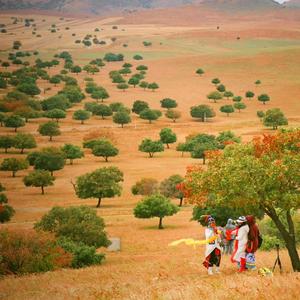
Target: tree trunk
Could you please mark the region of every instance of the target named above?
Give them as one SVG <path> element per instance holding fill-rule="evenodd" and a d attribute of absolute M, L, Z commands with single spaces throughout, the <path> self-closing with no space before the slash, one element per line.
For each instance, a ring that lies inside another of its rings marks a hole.
<path fill-rule="evenodd" d="M 14 131 L 17 132 L 17 127 L 15 127 Z"/>
<path fill-rule="evenodd" d="M 8 148 L 5 148 L 5 153 L 8 153 Z"/>
<path fill-rule="evenodd" d="M 44 186 L 41 186 L 42 195 L 44 195 Z"/>
<path fill-rule="evenodd" d="M 183 196 L 182 198 L 181 196 L 180 201 L 179 207 L 181 207 L 183 203 Z"/>
<path fill-rule="evenodd" d="M 108 162 L 108 157 L 105 157 L 105 162 Z"/>
<path fill-rule="evenodd" d="M 124 124 L 122 122 L 121 127 L 124 128 Z"/>
<path fill-rule="evenodd" d="M 24 148 L 22 148 L 20 153 L 23 154 L 24 152 Z"/>
<path fill-rule="evenodd" d="M 73 159 L 70 159 L 70 165 L 73 165 Z"/>
<path fill-rule="evenodd" d="M 16 171 L 12 171 L 12 177 L 15 177 Z"/>
<path fill-rule="evenodd" d="M 286 213 L 286 217 L 289 229 L 289 230 L 286 229 L 284 225 L 279 218 L 274 208 L 270 208 L 265 210 L 267 214 L 274 222 L 282 237 L 284 241 L 289 254 L 293 269 L 296 272 L 300 272 L 300 259 L 297 250 L 295 235 L 294 228 L 294 224 L 290 214 L 290 213 L 289 209 Z"/>
<path fill-rule="evenodd" d="M 84 122 L 85 121 L 81 120 L 81 124 L 84 124 Z"/>
<path fill-rule="evenodd" d="M 49 136 L 49 141 L 52 141 L 52 136 Z"/>
<path fill-rule="evenodd" d="M 206 159 L 204 154 L 203 156 L 203 165 L 207 164 L 206 163 Z"/>
<path fill-rule="evenodd" d="M 164 218 L 160 217 L 159 220 L 159 224 L 158 229 L 163 229 L 162 223 L 162 219 Z"/>
<path fill-rule="evenodd" d="M 99 208 L 101 206 L 101 202 L 102 198 L 98 198 L 98 202 L 96 207 Z"/>
<path fill-rule="evenodd" d="M 53 171 L 50 171 L 51 176 L 53 176 Z"/>
<path fill-rule="evenodd" d="M 167 145 L 167 149 L 169 149 L 170 148 L 168 143 L 165 145 Z"/>

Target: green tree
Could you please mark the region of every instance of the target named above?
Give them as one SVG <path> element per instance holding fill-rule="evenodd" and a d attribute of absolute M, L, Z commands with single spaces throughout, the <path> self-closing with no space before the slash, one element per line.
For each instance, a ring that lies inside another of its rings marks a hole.
<path fill-rule="evenodd" d="M 38 132 L 43 136 L 49 136 L 49 141 L 51 141 L 53 140 L 53 136 L 57 136 L 61 134 L 61 132 L 59 128 L 59 126 L 57 122 L 50 121 L 40 125 L 38 129 Z"/>
<path fill-rule="evenodd" d="M 211 83 L 215 85 L 216 86 L 222 82 L 217 78 L 213 78 L 215 79 L 212 79 Z"/>
<path fill-rule="evenodd" d="M 241 111 L 242 110 L 246 109 L 247 106 L 242 102 L 237 102 L 235 103 L 234 104 L 234 108 L 238 110 L 240 113 Z"/>
<path fill-rule="evenodd" d="M 154 153 L 161 152 L 165 151 L 164 150 L 164 146 L 162 142 L 160 141 L 153 141 L 150 139 L 144 139 L 140 145 L 139 146 L 139 151 L 148 153 L 150 158 L 152 158 L 154 155 Z"/>
<path fill-rule="evenodd" d="M 80 103 L 85 97 L 85 96 L 82 92 L 79 86 L 67 84 L 63 89 L 63 90 L 59 92 L 59 96 L 61 94 L 65 96 L 69 101 L 71 103 Z"/>
<path fill-rule="evenodd" d="M 192 151 L 191 146 L 189 143 L 179 143 L 176 148 L 176 151 L 178 151 L 182 152 L 182 157 L 184 156 L 184 152 L 190 152 Z"/>
<path fill-rule="evenodd" d="M 35 170 L 33 171 L 23 178 L 24 185 L 28 187 L 31 186 L 35 187 L 39 187 L 41 188 L 41 192 L 44 196 L 44 187 L 51 186 L 52 186 L 55 179 L 50 173 L 49 171 L 43 170 Z"/>
<path fill-rule="evenodd" d="M 193 118 L 201 119 L 203 123 L 206 119 L 215 117 L 216 114 L 215 113 L 212 107 L 211 107 L 207 105 L 197 105 L 199 106 L 195 106 L 191 107 L 190 113 Z"/>
<path fill-rule="evenodd" d="M 256 80 L 255 83 L 256 87 L 257 86 L 261 84 L 261 80 Z"/>
<path fill-rule="evenodd" d="M 92 198 L 98 198 L 97 209 L 101 204 L 101 200 L 104 198 L 111 198 L 121 195 L 122 187 L 120 183 L 123 181 L 123 174 L 118 168 L 114 167 L 105 167 L 96 170 L 90 173 L 88 173 L 77 178 L 75 188 L 76 193 L 79 198 L 83 199 Z"/>
<path fill-rule="evenodd" d="M 162 109 L 163 108 L 170 109 L 175 108 L 177 107 L 177 103 L 176 100 L 169 98 L 165 98 L 160 101 Z"/>
<path fill-rule="evenodd" d="M 137 114 L 140 114 L 143 110 L 148 109 L 149 109 L 149 104 L 147 102 L 140 100 L 136 100 L 135 102 L 134 100 L 132 111 L 133 112 Z"/>
<path fill-rule="evenodd" d="M 88 118 L 89 120 L 91 115 L 89 111 L 85 110 L 78 110 L 73 113 L 73 119 L 76 120 L 82 121 L 81 122 L 81 124 L 84 124 L 84 121 L 88 120 Z"/>
<path fill-rule="evenodd" d="M 124 92 L 126 92 L 124 91 L 130 87 L 125 83 L 119 83 L 117 86 L 117 88 L 123 91 Z"/>
<path fill-rule="evenodd" d="M 154 83 L 149 83 L 147 88 L 152 90 L 152 92 L 153 92 L 160 87 L 159 86 L 156 82 L 152 82 Z"/>
<path fill-rule="evenodd" d="M 272 219 L 284 241 L 289 254 L 294 271 L 300 271 L 300 261 L 296 246 L 295 225 L 292 217 L 293 211 L 298 210 L 300 206 L 300 198 L 299 191 L 300 179 L 299 174 L 300 164 L 299 147 L 300 137 L 299 130 L 294 130 L 290 131 L 280 132 L 275 135 L 266 136 L 260 139 L 254 139 L 252 143 L 237 145 L 225 148 L 224 152 L 217 155 L 211 159 L 207 170 L 194 171 L 188 174 L 185 183 L 190 195 L 190 201 L 198 205 L 204 205 L 209 197 L 213 196 L 216 202 L 220 206 L 239 208 L 243 207 L 261 209 Z"/>
<path fill-rule="evenodd" d="M 145 108 L 147 109 L 142 110 L 139 115 L 141 119 L 144 119 L 149 121 L 149 124 L 151 124 L 153 120 L 157 120 L 162 115 L 160 111 L 158 110 L 154 110 L 149 108 Z"/>
<path fill-rule="evenodd" d="M 137 54 L 133 56 L 133 59 L 136 60 L 143 60 L 143 57 L 141 55 Z"/>
<path fill-rule="evenodd" d="M 17 129 L 21 127 L 25 126 L 25 121 L 20 116 L 16 115 L 10 115 L 12 116 L 8 116 L 4 121 L 4 123 L 5 127 L 12 128 L 14 128 L 14 131 L 17 132 Z"/>
<path fill-rule="evenodd" d="M 14 137 L 12 136 L 5 135 L 7 136 L 2 135 L 4 136 L 0 136 L 0 148 L 5 149 L 5 153 L 7 153 L 9 148 L 13 147 L 15 142 Z"/>
<path fill-rule="evenodd" d="M 55 86 L 61 82 L 61 77 L 56 75 L 57 76 L 52 76 L 49 81 L 50 83 L 54 84 L 55 87 L 57 87 Z"/>
<path fill-rule="evenodd" d="M 227 114 L 227 116 L 235 111 L 233 106 L 231 105 L 225 105 L 220 107 L 220 111 Z"/>
<path fill-rule="evenodd" d="M 82 70 L 82 68 L 80 66 L 76 65 L 77 66 L 73 66 L 71 69 L 71 72 L 74 73 L 76 73 L 78 75 Z"/>
<path fill-rule="evenodd" d="M 226 87 L 222 84 L 221 84 L 217 86 L 217 90 L 221 93 L 224 93 L 226 91 Z"/>
<path fill-rule="evenodd" d="M 207 97 L 209 100 L 213 100 L 215 104 L 217 101 L 217 100 L 221 100 L 223 97 L 221 93 L 217 91 L 214 91 L 207 95 Z"/>
<path fill-rule="evenodd" d="M 123 128 L 125 123 L 126 124 L 127 124 L 131 122 L 131 118 L 127 111 L 126 111 L 122 109 L 120 110 L 113 115 L 113 119 L 114 123 L 119 124 L 121 124 L 122 129 Z"/>
<path fill-rule="evenodd" d="M 79 146 L 74 145 L 70 144 L 65 144 L 61 149 L 61 150 L 64 154 L 65 158 L 70 160 L 70 165 L 73 165 L 73 160 L 75 159 L 79 159 L 83 157 L 84 157 L 84 153 Z"/>
<path fill-rule="evenodd" d="M 65 208 L 61 207 L 53 207 L 48 213 L 43 216 L 41 220 L 34 225 L 35 229 L 53 233 L 58 238 L 66 238 L 78 244 L 82 243 L 85 245 L 93 246 L 97 248 L 102 246 L 106 247 L 110 245 L 107 235 L 104 229 L 105 227 L 104 220 L 98 216 L 95 210 L 87 206 L 71 207 L 73 206 Z"/>
<path fill-rule="evenodd" d="M 38 95 L 42 92 L 41 91 L 35 83 L 31 83 L 23 82 L 25 83 L 21 83 L 17 86 L 17 90 L 28 95 L 33 96 Z"/>
<path fill-rule="evenodd" d="M 104 117 L 113 115 L 112 109 L 108 106 L 104 104 L 100 104 L 96 105 L 93 109 L 93 114 L 96 115 L 101 116 L 103 120 L 104 118 Z"/>
<path fill-rule="evenodd" d="M 288 125 L 288 121 L 283 112 L 278 108 L 273 108 L 275 109 L 270 109 L 266 111 L 265 115 L 263 118 L 263 124 L 267 127 L 272 127 L 274 131 L 275 130 L 280 126 L 284 125 Z"/>
<path fill-rule="evenodd" d="M 42 101 L 41 100 L 42 108 L 42 109 L 46 111 L 47 110 L 58 109 L 65 110 L 71 107 L 71 104 L 69 100 L 65 94 L 60 94 L 53 96 Z"/>
<path fill-rule="evenodd" d="M 245 97 L 249 99 L 250 101 L 255 95 L 256 94 L 252 92 L 252 91 L 248 91 L 245 93 Z"/>
<path fill-rule="evenodd" d="M 108 99 L 109 97 L 109 95 L 107 91 L 103 88 L 98 88 L 92 92 L 91 96 L 92 98 L 97 100 L 97 102 L 100 98 L 103 103 L 104 99 Z"/>
<path fill-rule="evenodd" d="M 130 113 L 130 109 L 126 108 L 123 103 L 119 102 L 112 102 L 114 103 L 110 103 L 109 106 L 112 110 L 114 112 L 118 112 L 120 110 L 124 110 L 129 112 L 127 113 Z"/>
<path fill-rule="evenodd" d="M 51 110 L 50 110 L 45 113 L 45 117 L 50 118 L 53 120 L 56 120 L 57 124 L 59 122 L 59 118 L 60 119 L 66 118 L 66 112 L 64 110 L 58 109 L 53 109 Z"/>
<path fill-rule="evenodd" d="M 138 85 L 140 81 L 139 79 L 135 77 L 131 77 L 128 82 L 129 85 L 133 85 L 134 89 L 136 86 L 137 85 Z"/>
<path fill-rule="evenodd" d="M 162 224 L 163 218 L 167 216 L 171 216 L 175 214 L 179 211 L 179 208 L 175 205 L 171 203 L 169 199 L 162 195 L 158 194 L 154 195 L 152 195 L 145 198 L 140 202 L 137 205 L 134 209 L 134 216 L 137 218 L 142 218 L 146 219 L 150 218 L 157 217 L 159 218 L 159 222 L 158 229 L 163 229 L 163 225 Z"/>
<path fill-rule="evenodd" d="M 23 159 L 11 158 L 5 158 L 2 162 L 0 168 L 1 171 L 11 171 L 12 173 L 12 177 L 15 177 L 17 172 L 17 171 L 27 169 L 29 165 L 28 164 L 27 160 Z"/>
<path fill-rule="evenodd" d="M 163 128 L 160 132 L 160 141 L 164 144 L 166 144 L 168 149 L 169 149 L 169 144 L 175 143 L 177 141 L 177 137 L 175 133 L 169 128 Z"/>
<path fill-rule="evenodd" d="M 19 149 L 21 149 L 21 154 L 25 153 L 24 152 L 24 149 L 31 149 L 36 147 L 37 145 L 34 136 L 30 134 L 17 133 L 14 138 L 14 145 L 13 143 L 14 148 Z"/>
<path fill-rule="evenodd" d="M 36 152 L 31 162 L 36 170 L 46 170 L 50 172 L 52 177 L 53 176 L 53 172 L 59 170 L 63 169 L 63 168 L 65 164 L 65 156 L 63 152 L 58 148 L 53 147 L 43 148 L 40 152 Z M 26 159 L 30 161 L 30 155 L 29 153 L 29 158 Z"/>
<path fill-rule="evenodd" d="M 228 101 L 229 99 L 230 98 L 234 96 L 233 92 L 229 91 L 225 91 L 223 95 L 223 96 L 227 98 Z"/>
<path fill-rule="evenodd" d="M 176 110 L 170 109 L 168 109 L 165 114 L 165 115 L 168 119 L 172 119 L 175 124 L 176 120 L 180 118 L 181 116 L 181 112 Z"/>
<path fill-rule="evenodd" d="M 257 111 L 257 117 L 261 120 L 259 121 L 263 121 L 264 116 L 265 118 L 265 113 L 262 111 Z"/>
<path fill-rule="evenodd" d="M 270 101 L 270 97 L 266 94 L 262 94 L 258 96 L 258 101 L 263 102 L 264 106 L 266 103 L 266 102 Z"/>
<path fill-rule="evenodd" d="M 200 68 L 196 70 L 196 74 L 200 75 L 201 76 L 205 73 L 203 69 Z"/>
<path fill-rule="evenodd" d="M 149 83 L 145 81 L 141 81 L 143 82 L 140 82 L 139 87 L 143 88 L 144 90 L 145 91 L 148 87 Z"/>
<path fill-rule="evenodd" d="M 148 70 L 148 67 L 145 65 L 140 65 L 136 67 L 136 70 L 140 71 L 144 71 Z"/>
<path fill-rule="evenodd" d="M 173 175 L 166 179 L 161 182 L 160 187 L 160 193 L 166 197 L 169 198 L 175 198 L 180 199 L 180 201 L 179 205 L 181 208 L 183 201 L 184 196 L 183 192 L 178 189 L 178 187 L 182 182 L 183 184 L 184 179 L 182 176 L 175 174 L 177 175 Z"/>
<path fill-rule="evenodd" d="M 136 184 L 132 186 L 131 190 L 133 195 L 141 195 L 146 196 L 158 193 L 159 189 L 159 184 L 157 180 L 152 178 L 142 178 L 140 181 L 136 182 Z"/>
<path fill-rule="evenodd" d="M 6 118 L 7 117 L 5 113 L 0 112 L 0 126 L 3 127 L 4 122 Z"/>
<path fill-rule="evenodd" d="M 26 124 L 27 123 L 29 119 L 35 119 L 41 117 L 41 113 L 40 112 L 36 110 L 31 108 L 32 107 L 22 107 L 24 108 L 20 108 L 14 111 L 15 114 L 25 119 Z M 33 105 L 35 105 L 34 103 Z M 29 103 L 28 104 L 29 106 Z"/>
<path fill-rule="evenodd" d="M 15 214 L 15 210 L 10 206 L 6 203 L 8 203 L 7 195 L 2 192 L 6 190 L 5 189 L 4 187 L 0 182 L 0 223 L 4 223 L 10 221 L 10 220 L 13 216 Z"/>
<path fill-rule="evenodd" d="M 237 103 L 242 101 L 244 99 L 240 96 L 234 96 L 232 100 Z"/>
<path fill-rule="evenodd" d="M 111 157 L 117 156 L 119 154 L 119 150 L 109 141 L 104 139 L 102 140 L 98 140 L 94 147 L 93 146 L 92 151 L 93 155 L 102 157 L 104 158 L 106 162 L 108 162 L 108 158 Z"/>

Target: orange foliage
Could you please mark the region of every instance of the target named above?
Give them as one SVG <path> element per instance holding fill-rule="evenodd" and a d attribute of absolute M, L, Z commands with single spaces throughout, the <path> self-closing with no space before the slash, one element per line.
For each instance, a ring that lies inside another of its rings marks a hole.
<path fill-rule="evenodd" d="M 83 138 L 84 141 L 88 141 L 98 139 L 106 139 L 113 143 L 114 144 L 116 144 L 117 140 L 115 136 L 112 131 L 111 131 L 107 129 L 100 129 L 96 131 L 92 131 L 85 135 Z"/>

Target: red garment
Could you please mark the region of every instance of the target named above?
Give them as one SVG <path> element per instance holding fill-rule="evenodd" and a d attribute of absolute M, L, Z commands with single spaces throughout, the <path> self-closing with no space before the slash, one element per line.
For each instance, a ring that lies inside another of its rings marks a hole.
<path fill-rule="evenodd" d="M 259 229 L 256 223 L 255 218 L 255 217 L 251 215 L 246 217 L 249 227 L 248 242 L 246 250 L 249 253 L 254 253 L 257 251 L 258 247 L 259 239 L 258 241 L 259 233 Z"/>
<path fill-rule="evenodd" d="M 232 240 L 232 231 L 234 230 L 226 229 L 225 236 L 226 234 L 226 240 L 228 241 Z"/>

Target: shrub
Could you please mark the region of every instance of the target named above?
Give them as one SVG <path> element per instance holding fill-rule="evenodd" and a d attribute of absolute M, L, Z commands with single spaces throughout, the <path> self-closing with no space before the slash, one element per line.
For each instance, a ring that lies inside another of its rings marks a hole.
<path fill-rule="evenodd" d="M 96 249 L 95 247 L 86 245 L 82 243 L 76 243 L 71 240 L 67 238 L 61 238 L 58 240 L 58 244 L 66 251 L 72 253 L 73 257 L 72 259 L 71 266 L 73 268 L 80 268 L 92 265 L 102 264 L 101 263 L 105 257 L 105 255 L 103 254 L 98 254 L 96 253 Z"/>
<path fill-rule="evenodd" d="M 105 225 L 103 219 L 96 215 L 96 211 L 87 206 L 81 206 L 77 207 L 69 207 L 65 208 L 59 207 L 54 207 L 46 214 L 42 217 L 41 221 L 37 222 L 34 227 L 36 229 L 48 232 L 53 233 L 59 238 L 65 237 L 76 243 L 83 243 L 89 246 L 100 247 L 102 246 L 107 247 L 110 243 L 104 230 Z"/>
<path fill-rule="evenodd" d="M 51 271 L 59 268 L 71 266 L 70 265 L 72 258 L 71 254 L 67 253 L 56 243 L 55 239 L 48 234 L 36 233 L 32 231 L 16 231 L 0 230 L 0 241 L 1 239 L 0 248 L 1 257 L 0 266 L 0 274 L 4 275 L 9 274 L 15 274 L 19 275 L 29 273 L 37 273 Z"/>

